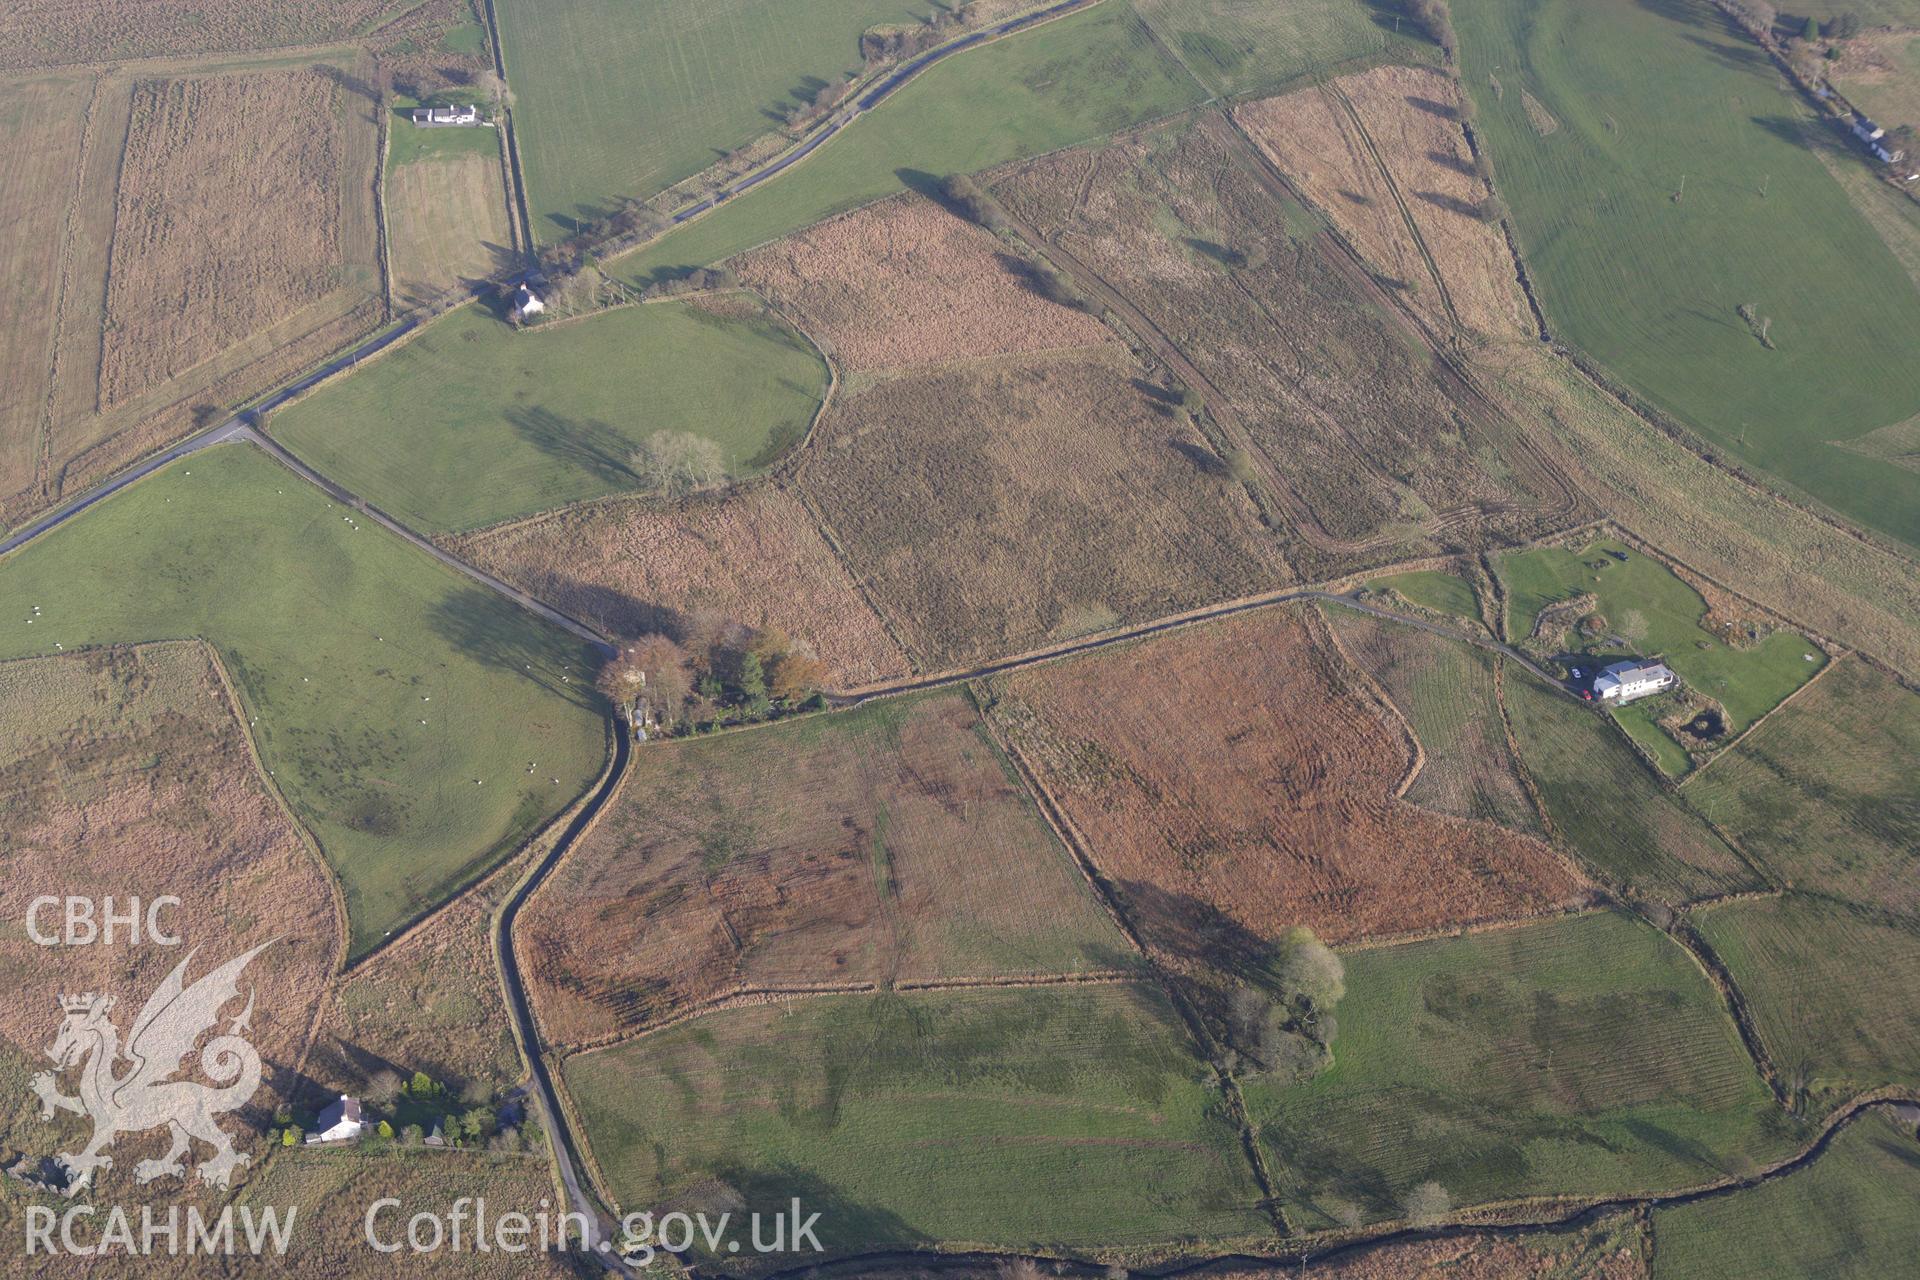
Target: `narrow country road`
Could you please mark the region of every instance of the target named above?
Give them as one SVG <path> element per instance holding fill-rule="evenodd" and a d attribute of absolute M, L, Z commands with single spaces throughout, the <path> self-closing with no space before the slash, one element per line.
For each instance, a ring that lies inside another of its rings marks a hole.
<path fill-rule="evenodd" d="M 916 56 L 890 73 L 859 96 L 851 107 L 834 114 L 821 129 L 794 148 L 697 203 L 675 213 L 670 220 L 676 226 L 687 223 L 805 159 L 864 113 L 869 111 L 934 64 L 990 40 L 997 39 L 1096 4 L 1102 0 L 1062 0 L 1045 8 L 1011 18 Z"/>
<path fill-rule="evenodd" d="M 111 495 L 183 457 L 213 445 L 241 439 L 260 439 L 253 426 L 269 412 L 328 378 L 350 368 L 379 351 L 417 327 L 418 321 L 410 317 L 277 391 L 262 402 L 198 432 L 145 459 L 84 494 L 58 506 L 0 541 L 1 556 L 62 524 Z"/>
<path fill-rule="evenodd" d="M 276 441 L 250 425 L 241 425 L 230 438 L 244 440 L 260 447 L 295 474 L 327 493 L 333 499 L 358 511 L 449 568 L 502 595 L 540 617 L 593 644 L 605 656 L 612 656 L 616 649 L 605 637 L 585 624 L 446 551 L 360 497 L 340 487 L 305 465 Z"/>
<path fill-rule="evenodd" d="M 615 791 L 631 756 L 629 735 L 617 718 L 611 721 L 615 755 L 604 780 L 566 827 L 560 838 L 505 903 L 497 919 L 496 952 L 509 1011 L 517 1026 L 542 1111 L 555 1162 L 569 1199 L 591 1224 L 591 1237 L 587 1242 L 588 1251 L 610 1270 L 631 1274 L 632 1270 L 618 1252 L 611 1224 L 606 1222 L 581 1180 L 582 1159 L 579 1146 L 559 1103 L 515 953 L 512 930 L 520 909 Z"/>

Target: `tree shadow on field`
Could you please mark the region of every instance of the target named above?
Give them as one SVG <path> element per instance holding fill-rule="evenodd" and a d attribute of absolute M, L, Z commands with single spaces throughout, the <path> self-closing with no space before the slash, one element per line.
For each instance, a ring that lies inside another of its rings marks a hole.
<path fill-rule="evenodd" d="M 797 1198 L 801 1222 L 818 1213 L 814 1232 L 827 1255 L 872 1251 L 878 1248 L 920 1248 L 936 1241 L 910 1225 L 893 1210 L 857 1200 L 811 1171 L 787 1164 L 751 1168 L 728 1164 L 713 1171 L 720 1184 L 738 1196 L 735 1218 L 744 1239 L 751 1216 L 756 1214 L 768 1244 L 775 1234 L 774 1218 L 786 1215 L 788 1231 L 794 1227 L 790 1210 Z M 788 1239 L 782 1252 L 755 1255 L 754 1262 L 762 1267 L 771 1260 L 789 1260 L 791 1264 L 810 1265 L 822 1258 L 808 1243 L 795 1251 L 795 1241 Z M 902 1197 L 936 1193 L 931 1171 L 938 1159 L 927 1166 L 931 1174 L 927 1185 L 896 1185 Z M 657 1206 L 664 1210 L 679 1206 L 680 1199 L 689 1199 L 682 1212 L 699 1212 L 699 1188 L 683 1191 L 674 1204 Z M 728 1206 L 717 1203 L 707 1209 L 711 1219 Z M 724 1263 L 726 1255 L 715 1255 L 712 1262 Z"/>
<path fill-rule="evenodd" d="M 686 637 L 687 617 L 680 610 L 661 604 L 643 600 L 616 588 L 555 574 L 549 575 L 539 592 L 542 597 L 608 635 L 620 638 L 633 638 L 659 633 L 679 643 Z"/>
<path fill-rule="evenodd" d="M 1192 441 L 1175 437 L 1168 440 L 1169 446 L 1179 455 L 1194 466 L 1199 473 L 1210 478 L 1220 479 L 1230 475 L 1231 471 L 1226 462 L 1208 449 Z"/>
<path fill-rule="evenodd" d="M 1151 402 L 1160 414 L 1170 418 L 1172 409 L 1180 404 L 1180 396 L 1171 389 L 1143 378 L 1135 377 L 1130 380 L 1130 386 Z"/>
<path fill-rule="evenodd" d="M 948 197 L 945 177 L 918 169 L 902 167 L 895 170 L 894 175 L 907 189 L 930 200 L 954 216 L 970 223 L 974 221 L 972 214 Z"/>
<path fill-rule="evenodd" d="M 1473 176 L 1474 172 L 1472 165 L 1452 153 L 1435 149 L 1427 152 L 1427 158 L 1436 165 L 1464 176 Z"/>
<path fill-rule="evenodd" d="M 1864 151 L 1856 151 L 1845 134 L 1841 133 L 1839 129 L 1791 116 L 1750 116 L 1750 122 L 1777 138 L 1815 152 L 1831 155 L 1864 156 Z"/>
<path fill-rule="evenodd" d="M 369 82 L 338 67 L 325 63 L 313 63 L 310 68 L 312 72 L 329 80 L 349 93 L 377 105 L 380 99 L 379 91 Z"/>
<path fill-rule="evenodd" d="M 1454 106 L 1416 95 L 1408 95 L 1404 100 L 1411 106 L 1443 120 L 1454 121 L 1458 119 L 1458 111 Z"/>
<path fill-rule="evenodd" d="M 1696 3 L 1692 0 L 1636 0 L 1640 8 L 1682 27 L 1679 37 L 1705 51 L 1726 66 L 1735 69 L 1748 69 L 1770 65 L 1770 58 L 1761 48 L 1736 27 L 1730 18 L 1714 6 Z"/>
<path fill-rule="evenodd" d="M 1150 944 L 1176 957 L 1199 962 L 1227 977 L 1251 977 L 1260 971 L 1272 950 L 1272 942 L 1224 914 L 1211 903 L 1143 880 L 1123 880 L 1116 885 L 1125 900 L 1129 912 Z"/>
<path fill-rule="evenodd" d="M 1741 1172 L 1716 1152 L 1695 1139 L 1689 1138 L 1642 1119 L 1626 1119 L 1622 1126 L 1635 1140 L 1676 1159 L 1729 1175 Z"/>
<path fill-rule="evenodd" d="M 1419 199 L 1429 204 L 1447 211 L 1469 217 L 1478 217 L 1478 209 L 1471 203 L 1448 194 L 1429 191 L 1422 191 L 1414 193 Z"/>
<path fill-rule="evenodd" d="M 600 482 L 624 488 L 636 487 L 641 479 L 629 464 L 634 445 L 606 423 L 568 418 L 536 405 L 530 408 L 506 410 L 505 418 L 522 438 L 547 455 L 567 465 L 587 472 Z"/>
<path fill-rule="evenodd" d="M 480 585 L 461 585 L 428 611 L 428 627 L 460 652 L 483 663 L 505 669 L 582 708 L 601 715 L 606 708 L 593 683 L 597 659 L 589 654 L 588 645 Z"/>
<path fill-rule="evenodd" d="M 798 84 L 783 97 L 760 109 L 762 115 L 776 124 L 782 125 L 786 124 L 792 111 L 796 108 L 803 108 L 811 105 L 819 93 L 827 87 L 829 82 L 819 77 L 810 75 L 802 77 Z"/>

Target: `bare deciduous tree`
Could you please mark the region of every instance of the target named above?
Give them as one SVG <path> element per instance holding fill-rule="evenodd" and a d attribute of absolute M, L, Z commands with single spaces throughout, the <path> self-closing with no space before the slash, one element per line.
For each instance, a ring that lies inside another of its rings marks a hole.
<path fill-rule="evenodd" d="M 1451 1210 L 1451 1197 L 1441 1184 L 1435 1181 L 1427 1181 L 1418 1185 L 1407 1194 L 1403 1202 L 1403 1212 L 1409 1222 L 1417 1226 L 1427 1226 L 1439 1221 Z"/>
<path fill-rule="evenodd" d="M 716 442 L 689 432 L 661 430 L 653 433 L 631 457 L 632 470 L 654 487 L 670 495 L 677 496 L 716 486 L 726 478 L 725 458 Z"/>

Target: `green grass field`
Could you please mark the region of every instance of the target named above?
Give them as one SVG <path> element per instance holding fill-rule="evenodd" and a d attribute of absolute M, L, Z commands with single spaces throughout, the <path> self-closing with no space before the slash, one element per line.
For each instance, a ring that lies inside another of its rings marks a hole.
<path fill-rule="evenodd" d="M 1528 833 L 1543 834 L 1539 817 L 1525 790 L 1502 727 L 1494 680 L 1494 654 L 1403 624 L 1385 621 L 1343 607 L 1328 605 L 1322 608 L 1344 649 L 1380 684 L 1387 696 L 1408 720 L 1424 754 L 1421 769 L 1403 797 L 1409 802 L 1443 813 L 1491 822 Z"/>
<path fill-rule="evenodd" d="M 1634 704 L 1612 709 L 1610 714 L 1626 733 L 1654 757 L 1663 773 L 1672 778 L 1678 778 L 1688 773 L 1694 766 L 1690 752 L 1659 723 L 1659 717 L 1672 706 L 1666 699 L 1653 698 Z"/>
<path fill-rule="evenodd" d="M 643 490 L 648 484 L 634 469 L 632 455 L 654 431 L 689 432 L 717 442 L 734 477 L 760 471 L 801 437 L 825 390 L 826 366 L 800 335 L 757 305 L 738 314 L 720 314 L 697 302 L 664 302 L 618 308 L 578 321 L 515 331 L 479 306 L 464 307 L 349 377 L 341 378 L 271 418 L 269 430 L 307 463 L 417 530 L 436 533 L 467 529 L 618 492 Z"/>
<path fill-rule="evenodd" d="M 926 0 L 584 0 L 499 0 L 497 10 L 509 73 L 516 93 L 514 116 L 536 239 L 555 240 L 629 196 L 643 198 L 706 168 L 725 154 L 773 128 L 818 88 L 860 70 L 860 34 L 875 25 L 919 20 L 933 8 Z"/>
<path fill-rule="evenodd" d="M 410 112 L 421 104 L 414 99 L 396 95 L 389 120 L 387 163 L 391 166 L 405 164 L 428 157 L 469 153 L 479 153 L 497 161 L 500 154 L 500 141 L 496 129 L 485 127 L 419 127 L 411 122 Z M 436 103 L 459 95 L 441 94 L 434 97 Z"/>
<path fill-rule="evenodd" d="M 1658 654 L 1694 689 L 1719 701 L 1726 710 L 1728 734 L 1739 733 L 1805 683 L 1825 665 L 1825 654 L 1802 635 L 1781 629 L 1752 647 L 1737 648 L 1699 626 L 1708 609 L 1700 594 L 1659 561 L 1612 539 L 1601 539 L 1578 551 L 1544 547 L 1500 557 L 1494 563 L 1507 592 L 1509 635 L 1527 636 L 1542 607 L 1585 593 L 1593 593 L 1608 627 L 1605 635 L 1588 639 L 1575 630 L 1569 636 L 1576 649 L 1611 658 Z M 1631 652 L 1605 642 L 1613 634 L 1628 640 Z M 1666 735 L 1648 720 L 1653 734 Z"/>
<path fill-rule="evenodd" d="M 1546 690 L 1535 680 L 1511 670 L 1504 684 L 1506 704 L 1521 756 L 1559 833 L 1581 856 L 1609 878 L 1669 902 L 1763 887 L 1760 877 L 1699 817 L 1659 785 L 1642 762 L 1595 713 Z"/>
<path fill-rule="evenodd" d="M 930 68 L 794 168 L 723 204 L 719 209 L 619 263 L 620 272 L 637 281 L 715 262 L 829 216 L 945 175 L 970 172 L 1088 140 L 1194 105 L 1206 96 L 1197 82 L 1162 52 L 1146 27 L 1127 5 L 1110 0 L 1089 10 L 952 57 Z"/>
<path fill-rule="evenodd" d="M 1414 605 L 1477 623 L 1481 618 L 1479 602 L 1471 585 L 1457 574 L 1437 571 L 1416 571 L 1369 579 L 1366 585 L 1375 590 L 1390 590 Z"/>
<path fill-rule="evenodd" d="M 1783 898 L 1735 902 L 1701 912 L 1696 922 L 1751 1004 L 1764 1044 L 1784 1074 L 1811 1087 L 1852 1091 L 1892 1084 L 1920 1085 L 1920 1009 L 1912 998 L 1920 982 L 1920 933 L 1834 901 L 1791 894 Z"/>
<path fill-rule="evenodd" d="M 582 792 L 604 763 L 607 742 L 589 648 L 338 507 L 254 448 L 232 444 L 182 460 L 0 561 L 0 659 L 97 645 L 201 635 L 216 647 L 237 684 L 262 760 L 343 881 L 355 955 L 498 862 Z"/>
<path fill-rule="evenodd" d="M 1911 1273 L 1920 1238 L 1912 1205 L 1920 1194 L 1920 1154 L 1911 1133 L 1874 1112 L 1850 1124 L 1813 1163 L 1755 1189 L 1655 1211 L 1653 1222 L 1654 1280 L 1876 1280 Z"/>
<path fill-rule="evenodd" d="M 965 1242 L 1000 1247 L 1109 1246 L 1204 1240 L 1269 1230 L 1236 1130 L 1176 1014 L 1155 987 L 1123 985 L 816 998 L 719 1012 L 613 1049 L 569 1058 L 564 1073 L 612 1191 L 625 1210 L 653 1207 L 718 1177 L 743 1195 L 747 1211 L 784 1207 L 793 1195 L 822 1216 L 818 1234 L 831 1250 Z"/>
<path fill-rule="evenodd" d="M 1396 37 L 1395 11 L 1389 0 L 1265 0 L 1135 0 L 1135 7 L 1160 38 L 1212 93 L 1230 97 L 1271 94 L 1315 74 L 1344 74 L 1377 60 L 1429 61 L 1438 54 L 1433 45 L 1415 35 L 1412 23 L 1402 20 Z"/>
<path fill-rule="evenodd" d="M 1779 876 L 1802 889 L 1851 900 L 1920 920 L 1920 875 L 1915 875 L 1920 825 L 1920 696 L 1862 661 L 1849 658 L 1687 786 L 1688 799 Z"/>
<path fill-rule="evenodd" d="M 1479 105 L 1479 123 L 1543 305 L 1559 333 L 1720 446 L 1798 486 L 1856 521 L 1920 544 L 1920 473 L 1883 465 L 1834 445 L 1920 413 L 1920 364 L 1912 360 L 1912 334 L 1920 328 L 1920 293 L 1811 148 L 1846 145 L 1795 98 L 1759 47 L 1729 26 L 1705 0 L 1486 0 L 1457 11 L 1463 80 Z M 1770 321 L 1768 349 L 1737 311 L 1743 304 Z"/>
<path fill-rule="evenodd" d="M 1793 1124 L 1773 1103 L 1713 989 L 1683 950 L 1655 930 L 1617 914 L 1605 913 L 1451 939 L 1348 952 L 1334 1065 L 1306 1084 L 1287 1086 L 1257 1080 L 1246 1086 L 1247 1103 L 1266 1143 L 1290 1218 L 1301 1229 L 1332 1225 L 1357 1213 L 1368 1220 L 1400 1217 L 1402 1196 L 1426 1180 L 1441 1183 L 1455 1208 L 1516 1196 L 1644 1192 L 1750 1171 L 1794 1146 Z"/>

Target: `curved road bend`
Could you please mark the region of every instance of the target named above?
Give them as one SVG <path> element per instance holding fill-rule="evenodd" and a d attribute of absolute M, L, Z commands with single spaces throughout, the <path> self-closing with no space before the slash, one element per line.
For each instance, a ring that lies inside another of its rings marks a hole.
<path fill-rule="evenodd" d="M 511 929 L 523 904 L 598 813 L 619 784 L 631 756 L 631 743 L 625 727 L 617 718 L 611 721 L 615 745 L 614 759 L 603 782 L 567 826 L 558 840 L 503 906 L 496 925 L 496 949 L 510 1014 L 518 1025 L 558 1169 L 568 1197 L 589 1222 L 588 1252 L 610 1271 L 634 1275 L 633 1270 L 617 1252 L 611 1224 L 605 1221 L 581 1181 L 582 1162 L 577 1144 L 558 1101 L 520 971 Z"/>

